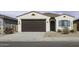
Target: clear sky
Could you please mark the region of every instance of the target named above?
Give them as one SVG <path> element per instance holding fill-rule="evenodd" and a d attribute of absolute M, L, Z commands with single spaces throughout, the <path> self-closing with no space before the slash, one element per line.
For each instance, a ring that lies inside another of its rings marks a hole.
<path fill-rule="evenodd" d="M 12 17 L 17 18 L 15 17 L 24 13 L 27 13 L 27 11 L 0 11 L 0 14 L 6 15 Z M 53 13 L 62 14 L 65 13 L 63 14 L 67 14 L 77 17 L 75 18 L 79 18 L 79 11 L 41 11 L 44 12 L 48 12 Z"/>

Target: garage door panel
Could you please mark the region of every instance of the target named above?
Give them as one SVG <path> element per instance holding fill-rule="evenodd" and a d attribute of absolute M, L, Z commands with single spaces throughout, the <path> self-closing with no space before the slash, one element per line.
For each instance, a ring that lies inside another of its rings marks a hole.
<path fill-rule="evenodd" d="M 46 23 L 45 19 L 37 20 L 33 20 L 35 19 L 31 20 L 22 20 L 22 31 L 25 32 L 45 32 L 46 30 Z"/>

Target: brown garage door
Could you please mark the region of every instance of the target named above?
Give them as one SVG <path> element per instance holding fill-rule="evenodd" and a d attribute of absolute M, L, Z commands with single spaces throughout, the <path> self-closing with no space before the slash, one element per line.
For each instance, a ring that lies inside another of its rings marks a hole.
<path fill-rule="evenodd" d="M 24 19 L 26 20 L 22 20 L 22 32 L 45 32 L 46 30 L 46 23 L 45 19 L 34 19 L 36 20 L 32 19 L 28 19 L 30 20 Z"/>

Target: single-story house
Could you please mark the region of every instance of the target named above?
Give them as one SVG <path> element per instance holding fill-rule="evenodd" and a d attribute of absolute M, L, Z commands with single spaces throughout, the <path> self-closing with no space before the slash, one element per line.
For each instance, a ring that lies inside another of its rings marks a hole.
<path fill-rule="evenodd" d="M 0 14 L 0 33 L 3 34 L 6 28 L 14 28 L 15 31 L 18 31 L 16 30 L 17 28 L 17 20 L 14 18 L 4 15 Z"/>
<path fill-rule="evenodd" d="M 67 27 L 70 29 L 68 30 L 77 29 L 79 28 L 79 27 L 79 26 L 75 25 L 76 22 L 77 24 L 76 19 L 74 16 L 64 14 L 60 14 L 48 13 L 41 13 L 34 11 L 32 11 L 18 16 L 17 15 L 18 23 L 18 32 L 44 32 L 57 31 L 60 29 L 61 29 L 62 31 L 63 27 Z M 74 26 L 75 26 L 75 27 L 74 28 Z M 77 31 L 78 30 L 76 30 L 76 31 Z M 77 27 L 78 27 L 78 28 L 77 28 Z"/>

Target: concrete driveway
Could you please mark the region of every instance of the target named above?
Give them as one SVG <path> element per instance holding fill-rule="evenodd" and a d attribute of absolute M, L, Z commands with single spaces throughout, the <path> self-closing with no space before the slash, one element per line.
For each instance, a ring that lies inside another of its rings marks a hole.
<path fill-rule="evenodd" d="M 24 32 L 20 33 L 16 33 L 7 35 L 4 35 L 0 37 L 0 41 L 42 41 L 42 40 L 44 36 L 45 32 Z"/>
<path fill-rule="evenodd" d="M 43 32 L 21 32 L 23 33 L 18 33 L 6 35 L 0 36 L 0 41 L 20 41 L 29 42 L 33 41 L 31 42 L 35 41 L 33 42 L 38 41 L 74 41 L 78 42 L 79 40 L 79 33 L 71 34 L 66 34 L 68 35 L 64 34 L 64 35 L 56 33 L 57 32 L 47 32 L 49 33 Z"/>

